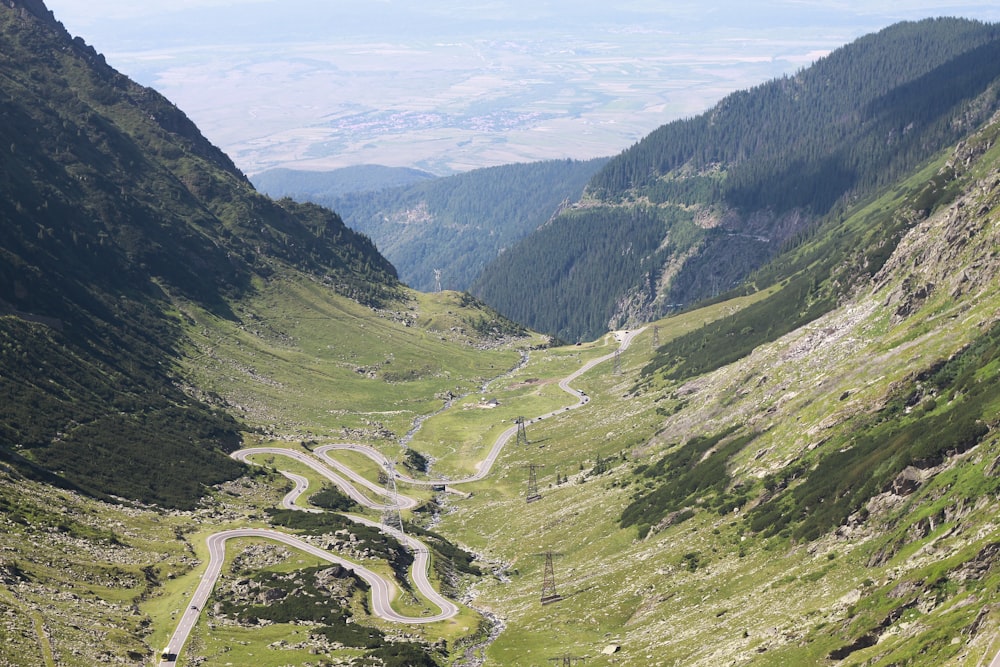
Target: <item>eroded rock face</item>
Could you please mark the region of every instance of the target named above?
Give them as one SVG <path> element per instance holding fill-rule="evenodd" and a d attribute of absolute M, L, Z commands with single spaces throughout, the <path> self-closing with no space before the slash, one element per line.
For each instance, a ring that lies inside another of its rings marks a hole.
<path fill-rule="evenodd" d="M 974 559 L 968 561 L 959 568 L 954 571 L 952 578 L 959 581 L 975 580 L 979 580 L 985 577 L 990 570 L 1000 562 L 1000 542 L 994 542 L 983 547 Z"/>
<path fill-rule="evenodd" d="M 915 314 L 924 304 L 940 294 L 952 299 L 977 293 L 987 288 L 1000 269 L 1000 258 L 992 250 L 1000 239 L 1000 227 L 988 223 L 987 217 L 1000 205 L 1000 172 L 994 170 L 978 180 L 975 188 L 928 217 L 928 211 L 910 211 L 899 214 L 908 217 L 912 227 L 901 240 L 896 251 L 872 280 L 876 292 L 886 291 L 884 306 L 894 308 L 893 321 L 897 323 Z M 985 142 L 959 144 L 951 160 L 942 171 L 958 176 L 968 171 L 992 144 Z"/>
<path fill-rule="evenodd" d="M 905 497 L 916 491 L 923 483 L 923 473 L 918 469 L 912 466 L 908 466 L 895 478 L 891 484 L 891 492 L 896 495 Z"/>

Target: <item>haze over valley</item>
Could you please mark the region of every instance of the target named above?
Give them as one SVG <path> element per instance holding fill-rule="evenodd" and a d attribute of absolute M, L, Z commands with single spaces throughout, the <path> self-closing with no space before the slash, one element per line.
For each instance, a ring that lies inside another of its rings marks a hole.
<path fill-rule="evenodd" d="M 1000 21 L 1000 11 L 993 3 L 863 2 L 628 2 L 506 2 L 466 4 L 435 0 L 420 3 L 358 0 L 147 2 L 56 0 L 48 4 L 72 32 L 96 46 L 116 68 L 172 99 L 249 175 L 277 167 L 320 170 L 364 164 L 415 167 L 440 175 L 501 164 L 563 158 L 584 159 L 614 155 L 667 121 L 703 112 L 726 94 L 801 69 L 836 47 L 897 21 L 947 15 Z"/>

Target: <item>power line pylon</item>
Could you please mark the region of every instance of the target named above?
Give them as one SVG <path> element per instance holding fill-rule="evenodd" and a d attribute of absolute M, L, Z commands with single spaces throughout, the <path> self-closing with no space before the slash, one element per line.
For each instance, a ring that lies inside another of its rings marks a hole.
<path fill-rule="evenodd" d="M 536 471 L 544 466 L 537 464 L 526 464 L 522 467 L 529 469 L 528 486 L 526 501 L 527 503 L 531 503 L 541 499 L 541 496 L 538 490 L 537 478 Z"/>
<path fill-rule="evenodd" d="M 442 275 L 442 269 L 434 269 L 435 281 L 435 291 L 438 292 L 442 291 L 441 279 Z"/>
<path fill-rule="evenodd" d="M 525 427 L 525 420 L 523 416 L 520 416 L 515 419 L 515 423 L 517 424 L 516 445 L 528 445 L 529 443 Z"/>
<path fill-rule="evenodd" d="M 617 376 L 621 374 L 622 370 L 620 355 L 620 349 L 616 349 L 614 353 L 613 369 L 612 373 Z"/>
<path fill-rule="evenodd" d="M 554 553 L 550 551 L 545 553 L 545 565 L 541 598 L 541 604 L 544 605 L 561 600 L 562 596 L 557 593 L 555 582 L 553 560 Z"/>
<path fill-rule="evenodd" d="M 385 465 L 386 480 L 385 483 L 385 495 L 388 500 L 385 507 L 382 512 L 381 520 L 382 524 L 388 528 L 396 530 L 405 535 L 401 516 L 399 506 L 398 494 L 396 484 L 395 462 L 386 460 Z M 401 540 L 401 544 L 405 549 L 405 543 Z"/>
<path fill-rule="evenodd" d="M 654 351 L 660 346 L 659 327 L 658 325 L 653 327 L 652 340 L 652 346 Z"/>
<path fill-rule="evenodd" d="M 548 660 L 551 662 L 560 662 L 565 667 L 572 667 L 573 663 L 577 661 L 586 661 L 587 658 L 585 657 L 572 656 L 568 654 L 560 657 L 549 658 Z"/>

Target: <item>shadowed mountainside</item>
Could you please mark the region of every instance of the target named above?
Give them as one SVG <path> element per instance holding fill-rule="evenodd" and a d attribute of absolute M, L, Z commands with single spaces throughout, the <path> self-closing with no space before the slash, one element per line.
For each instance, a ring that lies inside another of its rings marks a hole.
<path fill-rule="evenodd" d="M 348 229 L 335 214 L 315 206 L 273 201 L 257 193 L 224 153 L 208 142 L 182 112 L 153 90 L 141 87 L 111 69 L 93 49 L 67 33 L 39 1 L 0 6 L 0 114 L 0 191 L 0 331 L 3 374 L 0 383 L 0 454 L 27 471 L 41 467 L 92 493 L 118 495 L 171 505 L 191 505 L 203 487 L 238 473 L 239 467 L 224 454 L 239 442 L 239 426 L 233 419 L 183 394 L 174 373 L 183 316 L 178 308 L 187 300 L 232 319 L 229 302 L 252 290 L 254 282 L 291 268 L 309 273 L 341 293 L 373 305 L 393 298 L 397 285 L 395 271 L 366 238 Z"/>

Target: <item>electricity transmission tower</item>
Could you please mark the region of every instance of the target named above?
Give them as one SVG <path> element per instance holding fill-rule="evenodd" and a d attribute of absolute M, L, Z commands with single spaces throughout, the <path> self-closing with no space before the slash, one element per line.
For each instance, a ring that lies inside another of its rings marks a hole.
<path fill-rule="evenodd" d="M 614 353 L 613 369 L 612 374 L 616 376 L 622 374 L 622 369 L 620 355 L 620 350 L 616 349 Z"/>
<path fill-rule="evenodd" d="M 541 499 L 541 496 L 538 491 L 537 476 L 536 471 L 544 466 L 537 464 L 526 464 L 522 467 L 529 469 L 528 487 L 526 499 L 526 503 L 531 503 Z"/>
<path fill-rule="evenodd" d="M 652 336 L 652 346 L 654 350 L 659 347 L 660 343 L 659 330 L 659 326 L 654 326 Z"/>
<path fill-rule="evenodd" d="M 516 445 L 528 445 L 529 443 L 526 433 L 524 416 L 520 416 L 515 419 L 515 423 L 517 424 Z"/>
<path fill-rule="evenodd" d="M 385 507 L 382 512 L 381 521 L 383 525 L 389 528 L 397 530 L 404 535 L 402 519 L 399 509 L 399 503 L 396 482 L 395 462 L 391 461 L 386 461 L 385 466 L 386 470 L 385 495 L 388 500 Z M 401 544 L 405 549 L 405 543 L 401 540 Z"/>
<path fill-rule="evenodd" d="M 572 656 L 568 654 L 560 657 L 549 658 L 548 660 L 552 662 L 560 662 L 565 667 L 572 667 L 573 663 L 577 661 L 586 661 L 586 657 Z"/>
<path fill-rule="evenodd" d="M 438 292 L 442 291 L 441 279 L 442 273 L 442 269 L 434 269 L 435 281 L 435 291 Z"/>
<path fill-rule="evenodd" d="M 544 605 L 561 600 L 562 596 L 557 593 L 555 582 L 553 560 L 554 553 L 550 551 L 545 553 L 545 565 L 541 598 L 541 604 Z"/>

